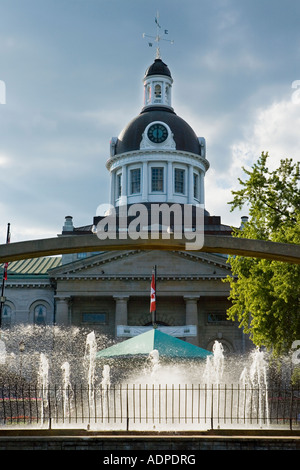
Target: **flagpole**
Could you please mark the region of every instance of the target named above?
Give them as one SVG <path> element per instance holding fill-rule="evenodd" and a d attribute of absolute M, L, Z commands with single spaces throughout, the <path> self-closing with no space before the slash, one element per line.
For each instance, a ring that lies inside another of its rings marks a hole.
<path fill-rule="evenodd" d="M 153 328 L 157 328 L 156 319 L 156 301 L 157 297 L 156 288 L 156 264 L 154 267 L 154 278 L 155 294 L 155 309 L 152 313 L 152 322 Z"/>
<path fill-rule="evenodd" d="M 6 276 L 7 268 L 7 263 L 5 263 L 4 266 L 3 274 L 1 291 L 0 306 L 0 329 L 2 326 L 2 311 L 5 301 L 4 292 Z M 8 223 L 7 231 L 6 244 L 8 244 L 10 240 L 10 223 Z"/>

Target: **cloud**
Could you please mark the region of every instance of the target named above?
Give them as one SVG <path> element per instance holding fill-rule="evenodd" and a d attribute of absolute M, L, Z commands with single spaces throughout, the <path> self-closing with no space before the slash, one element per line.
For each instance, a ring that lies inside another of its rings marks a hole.
<path fill-rule="evenodd" d="M 0 169 L 3 170 L 3 168 L 9 167 L 11 163 L 11 159 L 8 155 L 1 153 L 0 154 Z"/>
<path fill-rule="evenodd" d="M 272 171 L 279 167 L 281 159 L 292 158 L 294 162 L 300 161 L 299 135 L 300 123 L 300 100 L 291 91 L 291 95 L 290 99 L 284 99 L 273 103 L 268 107 L 257 110 L 247 128 L 242 138 L 233 141 L 230 147 L 230 158 L 225 172 L 219 173 L 215 168 L 211 168 L 207 174 L 205 179 L 207 208 L 213 214 L 223 214 L 223 223 L 234 225 L 238 225 L 240 216 L 248 214 L 238 212 L 230 213 L 230 207 L 226 204 L 233 199 L 231 191 L 239 188 L 238 178 L 245 179 L 247 178 L 241 167 L 248 169 L 256 162 L 263 151 L 269 153 L 268 167 Z"/>
<path fill-rule="evenodd" d="M 275 102 L 265 109 L 258 110 L 254 121 L 248 132 L 241 141 L 235 142 L 232 146 L 233 163 L 240 160 L 243 155 L 249 160 L 257 160 L 262 151 L 268 152 L 270 156 L 269 163 L 270 170 L 274 170 L 279 164 L 281 159 L 288 158 L 292 158 L 295 162 L 300 160 L 299 136 L 300 122 L 300 103 L 294 101 L 292 91 L 290 100 L 283 100 Z"/>

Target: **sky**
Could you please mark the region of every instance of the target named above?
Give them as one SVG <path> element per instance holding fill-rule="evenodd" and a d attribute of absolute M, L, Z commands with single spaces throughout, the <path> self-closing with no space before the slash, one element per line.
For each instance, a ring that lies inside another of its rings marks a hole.
<path fill-rule="evenodd" d="M 155 17 L 158 10 L 160 23 L 175 44 L 161 41 L 161 57 L 170 68 L 173 79 L 172 103 L 176 113 L 190 124 L 197 135 L 205 138 L 210 166 L 205 178 L 206 208 L 211 215 L 220 215 L 224 224 L 239 226 L 241 215 L 247 215 L 247 210 L 230 212 L 231 191 L 239 188 L 238 178 L 246 179 L 242 167 L 249 168 L 257 161 L 262 151 L 269 152 L 269 168 L 276 169 L 282 158 L 300 159 L 299 143 L 300 139 L 300 4 L 299 0 L 94 0 L 0 0 L 0 243 L 5 243 L 7 224 L 11 223 L 11 241 L 54 237 L 61 232 L 65 217 L 71 214 L 75 226 L 91 224 L 99 205 L 109 203 L 109 173 L 105 165 L 109 155 L 110 137 L 118 136 L 129 121 L 140 113 L 143 106 L 143 78 L 145 70 L 155 60 L 155 49 L 142 34 L 156 35 Z"/>

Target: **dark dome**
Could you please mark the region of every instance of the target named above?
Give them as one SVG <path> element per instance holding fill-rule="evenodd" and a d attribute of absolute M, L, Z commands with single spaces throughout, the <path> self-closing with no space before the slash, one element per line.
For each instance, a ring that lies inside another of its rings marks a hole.
<path fill-rule="evenodd" d="M 169 69 L 167 65 L 160 59 L 155 59 L 155 62 L 150 66 L 148 68 L 145 73 L 145 78 L 152 75 L 163 75 L 171 77 L 171 74 Z"/>
<path fill-rule="evenodd" d="M 148 124 L 155 121 L 159 121 L 163 122 L 169 126 L 173 135 L 174 140 L 176 144 L 176 150 L 179 150 L 189 152 L 200 155 L 201 151 L 200 145 L 197 136 L 191 127 L 183 119 L 176 115 L 174 111 L 170 109 L 161 107 L 151 107 L 147 108 L 144 108 L 140 114 L 131 121 L 121 133 L 118 138 L 116 146 L 116 154 L 120 154 L 132 151 L 139 150 L 142 139 L 142 135 Z"/>

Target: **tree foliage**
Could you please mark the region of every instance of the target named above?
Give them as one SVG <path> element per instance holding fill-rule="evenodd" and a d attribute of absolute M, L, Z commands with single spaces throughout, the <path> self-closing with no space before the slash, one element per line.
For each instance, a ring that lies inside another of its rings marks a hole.
<path fill-rule="evenodd" d="M 294 341 L 300 339 L 300 265 L 263 259 L 229 256 L 229 262 L 232 268 L 232 275 L 227 277 L 226 281 L 230 283 L 230 298 L 232 305 L 228 310 L 228 318 L 239 322 L 245 333 L 249 333 L 252 340 L 256 346 L 263 346 L 277 354 L 287 352 L 291 347 Z M 240 238 L 257 239 L 293 244 L 300 244 L 300 212 L 299 163 L 295 164 L 291 159 L 281 160 L 279 168 L 272 172 L 267 168 L 268 153 L 262 153 L 260 157 L 250 170 L 242 169 L 248 177 L 246 181 L 239 180 L 241 189 L 232 192 L 234 197 L 230 203 L 232 211 L 248 205 L 249 219 L 242 229 L 234 229 L 233 236 Z"/>

